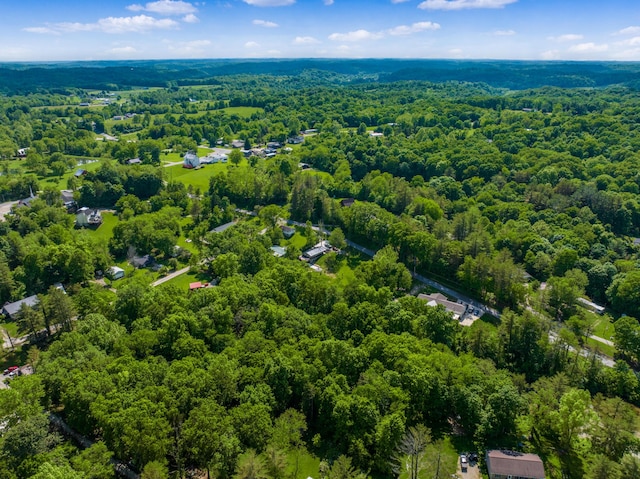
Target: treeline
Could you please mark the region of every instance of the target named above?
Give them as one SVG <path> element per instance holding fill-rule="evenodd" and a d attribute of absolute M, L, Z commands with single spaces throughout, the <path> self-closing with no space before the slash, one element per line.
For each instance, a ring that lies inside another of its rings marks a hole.
<path fill-rule="evenodd" d="M 396 260 L 385 253 L 372 260 L 381 266 L 371 278 L 357 280 L 343 289 L 331 278 L 314 273 L 296 261 L 273 258 L 254 228 L 224 233 L 213 248 L 218 254 L 216 268 L 224 274 L 220 286 L 189 294 L 171 287 L 151 289 L 134 281 L 119 288 L 115 302 L 100 299 L 111 292 L 86 289 L 77 304 L 79 319 L 75 331 L 65 334 L 35 360 L 37 376 L 23 379 L 31 391 L 22 401 L 32 405 L 34 396 L 60 411 L 73 429 L 102 441 L 117 457 L 140 469 L 152 461 L 167 462 L 177 473 L 196 467 L 226 477 L 234 473 L 241 451 L 283 455 L 305 444 L 330 462 L 345 453 L 355 466 L 376 476 L 389 475 L 393 469 L 392 453 L 408 426 L 423 424 L 438 438 L 455 428 L 474 440 L 478 448 L 514 446 L 524 433 L 540 452 L 559 455 L 560 463 L 549 465 L 551 476 L 581 477 L 598 466 L 617 471 L 618 462 L 638 467 L 628 453 L 636 447 L 634 413 L 618 396 L 637 403 L 640 386 L 631 369 L 609 369 L 572 351 L 563 338 L 550 343 L 545 322 L 534 315 L 507 313 L 500 328 L 463 329 L 442 308 L 431 308 L 417 298 L 404 296 L 394 302 L 395 288 L 384 283 Z M 44 467 L 65 468 L 65 454 L 44 440 L 31 446 L 31 457 L 21 452 L 2 463 L 5 471 L 20 471 L 17 477 L 28 477 Z M 38 410 L 18 410 L 18 417 L 30 426 L 29 433 L 46 435 L 46 424 L 37 423 Z M 18 387 L 0 395 L 6 408 L 8 398 L 18 399 L 25 389 Z M 11 441 L 2 441 L 3 456 L 13 451 Z M 19 428 L 9 438 L 25 437 L 26 432 Z M 235 256 L 236 269 L 224 269 Z"/>

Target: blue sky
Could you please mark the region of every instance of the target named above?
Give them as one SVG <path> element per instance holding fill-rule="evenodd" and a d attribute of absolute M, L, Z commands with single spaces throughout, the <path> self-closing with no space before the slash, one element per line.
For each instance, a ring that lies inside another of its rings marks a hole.
<path fill-rule="evenodd" d="M 419 58 L 566 60 L 640 60 L 640 0 L 248 0 L 211 0 L 207 1 L 165 0 L 146 2 L 111 0 L 0 0 L 0 61 L 28 61 L 211 58 Z"/>

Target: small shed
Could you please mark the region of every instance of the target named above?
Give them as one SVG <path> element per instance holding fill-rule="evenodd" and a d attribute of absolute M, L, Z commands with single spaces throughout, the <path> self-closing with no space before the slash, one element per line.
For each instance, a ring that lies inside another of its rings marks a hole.
<path fill-rule="evenodd" d="M 87 170 L 83 169 L 79 169 L 74 173 L 74 177 L 78 178 L 83 176 L 87 174 Z"/>
<path fill-rule="evenodd" d="M 107 276 L 112 280 L 117 280 L 123 278 L 125 275 L 125 270 L 117 266 L 111 266 L 107 271 Z"/>

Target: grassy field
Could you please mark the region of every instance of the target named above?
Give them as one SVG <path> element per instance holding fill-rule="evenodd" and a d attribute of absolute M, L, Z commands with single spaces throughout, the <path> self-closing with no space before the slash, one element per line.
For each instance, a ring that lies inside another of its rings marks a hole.
<path fill-rule="evenodd" d="M 8 322 L 0 322 L 0 330 L 4 329 L 12 338 L 16 337 L 19 335 L 18 331 L 18 327 L 16 323 L 11 321 L 6 321 Z"/>
<path fill-rule="evenodd" d="M 201 191 L 206 191 L 209 186 L 209 179 L 219 173 L 226 170 L 229 167 L 236 167 L 227 163 L 217 163 L 206 165 L 198 169 L 187 169 L 182 167 L 182 165 L 177 165 L 166 168 L 166 174 L 165 176 L 168 181 L 179 181 L 183 183 L 187 186 L 191 185 L 195 188 L 200 188 Z M 246 159 L 242 159 L 244 160 L 240 163 L 240 167 L 247 164 Z"/>
<path fill-rule="evenodd" d="M 594 319 L 596 322 L 592 334 L 596 336 L 600 337 L 604 339 L 611 340 L 614 334 L 614 327 L 612 319 L 610 315 L 599 316 L 591 312 L 587 312 L 588 319 Z"/>
<path fill-rule="evenodd" d="M 298 452 L 294 450 L 287 455 L 287 461 L 288 465 L 286 473 L 286 477 L 290 477 L 293 479 L 298 479 L 315 478 L 319 477 L 319 469 L 320 459 L 305 451 Z M 296 469 L 296 463 L 297 465 L 297 472 Z"/>
<path fill-rule="evenodd" d="M 599 352 L 613 358 L 616 352 L 616 348 L 590 338 L 588 338 L 585 344 L 588 348 L 594 351 Z"/>
<path fill-rule="evenodd" d="M 88 234 L 96 238 L 100 238 L 106 241 L 109 241 L 113 235 L 113 231 L 114 227 L 118 224 L 119 220 L 117 214 L 108 212 L 103 212 L 102 215 L 103 221 L 102 225 L 95 229 L 87 229 Z"/>

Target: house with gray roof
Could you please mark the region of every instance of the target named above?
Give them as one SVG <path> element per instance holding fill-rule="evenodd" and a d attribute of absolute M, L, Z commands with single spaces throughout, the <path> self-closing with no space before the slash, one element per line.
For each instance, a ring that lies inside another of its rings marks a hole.
<path fill-rule="evenodd" d="M 39 302 L 37 295 L 33 295 L 28 297 L 12 303 L 7 303 L 3 306 L 2 310 L 2 314 L 12 321 L 16 320 L 23 304 L 32 308 L 36 306 Z"/>

